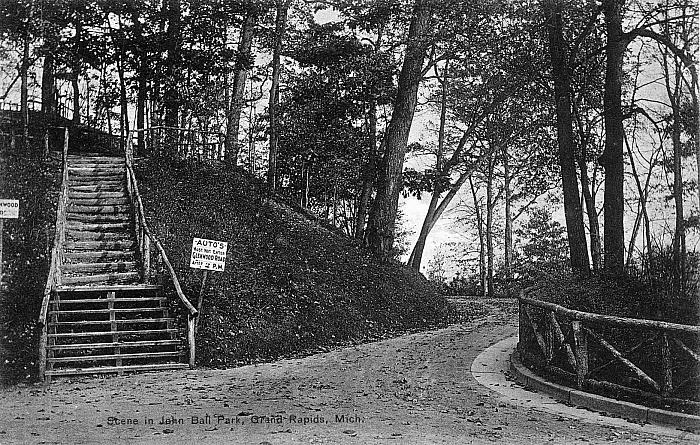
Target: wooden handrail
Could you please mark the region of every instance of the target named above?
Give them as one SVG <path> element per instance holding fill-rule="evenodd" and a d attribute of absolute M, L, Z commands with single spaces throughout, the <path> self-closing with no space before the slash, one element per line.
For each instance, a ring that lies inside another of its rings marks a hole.
<path fill-rule="evenodd" d="M 628 318 L 590 313 L 571 309 L 552 303 L 525 297 L 522 291 L 518 299 L 523 303 L 552 311 L 557 314 L 571 318 L 571 319 L 585 321 L 600 324 L 605 324 L 624 327 L 667 330 L 695 334 L 700 334 L 700 326 L 688 325 L 655 320 Z"/>
<path fill-rule="evenodd" d="M 46 359 L 47 350 L 46 349 L 48 336 L 46 320 L 50 298 L 58 283 L 60 269 L 62 262 L 62 253 L 61 246 L 65 237 L 65 231 L 66 211 L 68 192 L 68 170 L 67 163 L 69 136 L 69 132 L 67 127 L 62 127 L 64 130 L 64 143 L 62 157 L 62 181 L 57 209 L 55 230 L 49 270 L 39 316 L 38 323 L 41 328 L 41 334 L 39 346 L 39 378 L 43 381 L 45 377 Z"/>
<path fill-rule="evenodd" d="M 151 231 L 147 224 L 143 210 L 142 200 L 140 195 L 133 170 L 129 165 L 127 169 L 131 181 L 135 196 L 137 215 L 145 234 L 157 248 L 159 252 L 162 256 L 171 277 L 178 296 L 190 313 L 192 315 L 197 315 L 197 310 L 189 301 L 184 294 L 179 283 L 179 281 L 162 245 L 155 235 Z"/>
<path fill-rule="evenodd" d="M 139 245 L 143 258 L 145 268 L 149 262 L 147 259 L 149 253 L 144 250 L 150 248 L 148 240 L 154 244 L 165 264 L 177 294 L 181 302 L 188 311 L 187 337 L 189 352 L 189 364 L 192 369 L 195 365 L 195 319 L 199 314 L 197 310 L 186 297 L 182 289 L 174 269 L 162 245 L 156 236 L 151 231 L 146 220 L 144 208 L 135 173 L 133 169 L 133 136 L 136 130 L 132 130 L 128 135 L 125 147 L 125 163 L 127 175 L 127 184 L 133 206 L 135 210 L 139 228 Z"/>

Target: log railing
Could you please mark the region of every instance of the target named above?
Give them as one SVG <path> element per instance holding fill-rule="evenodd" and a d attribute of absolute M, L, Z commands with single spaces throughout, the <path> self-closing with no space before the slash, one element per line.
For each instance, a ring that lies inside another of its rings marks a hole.
<path fill-rule="evenodd" d="M 69 129 L 63 126 L 64 136 L 62 158 L 62 181 L 58 201 L 54 239 L 51 255 L 49 271 L 45 288 L 38 321 L 38 325 L 41 330 L 39 346 L 39 378 L 43 381 L 45 377 L 48 335 L 47 324 L 47 320 L 48 308 L 51 296 L 54 292 L 57 286 L 61 284 L 61 275 L 60 271 L 63 263 L 63 249 L 60 247 L 64 245 L 65 239 L 66 211 L 68 196 L 68 171 L 67 162 L 69 138 Z"/>
<path fill-rule="evenodd" d="M 186 297 L 182 289 L 173 267 L 161 243 L 149 228 L 146 218 L 142 199 L 140 195 L 135 173 L 133 169 L 133 132 L 127 139 L 125 157 L 127 181 L 127 188 L 134 213 L 134 219 L 140 256 L 142 260 L 142 281 L 147 283 L 150 278 L 151 252 L 151 245 L 155 246 L 158 261 L 163 261 L 181 303 L 188 312 L 187 331 L 189 354 L 189 364 L 192 369 L 195 365 L 195 320 L 199 313 Z"/>
<path fill-rule="evenodd" d="M 530 298 L 535 292 L 530 288 L 519 295 L 519 337 L 518 350 L 524 362 L 531 367 L 541 369 L 571 382 L 581 389 L 603 390 L 633 397 L 689 403 L 696 408 L 700 408 L 697 389 L 700 385 L 700 326 L 687 325 L 654 320 L 626 318 L 596 314 L 569 309 L 559 305 Z"/>

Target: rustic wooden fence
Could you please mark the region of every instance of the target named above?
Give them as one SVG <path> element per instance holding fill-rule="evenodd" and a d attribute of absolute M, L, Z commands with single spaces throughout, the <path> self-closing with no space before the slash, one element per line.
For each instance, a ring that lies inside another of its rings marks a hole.
<path fill-rule="evenodd" d="M 537 371 L 542 371 L 584 390 L 609 393 L 623 398 L 651 400 L 663 404 L 667 402 L 700 408 L 700 327 L 660 321 L 609 316 L 572 310 L 559 305 L 534 299 L 535 289 L 523 291 L 519 297 L 519 336 L 518 351 L 525 365 Z"/>
<path fill-rule="evenodd" d="M 225 137 L 224 133 L 173 127 L 156 126 L 145 129 L 141 129 L 134 131 L 143 134 L 144 146 L 139 148 L 134 139 L 134 156 L 157 156 L 180 160 L 189 160 L 210 163 L 216 163 L 224 161 L 225 151 Z"/>

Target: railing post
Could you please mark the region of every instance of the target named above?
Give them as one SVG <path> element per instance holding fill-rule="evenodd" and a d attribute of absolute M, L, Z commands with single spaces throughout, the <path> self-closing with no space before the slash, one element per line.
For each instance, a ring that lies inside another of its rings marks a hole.
<path fill-rule="evenodd" d="M 44 158 L 48 160 L 49 154 L 49 131 L 47 127 L 44 134 Z"/>
<path fill-rule="evenodd" d="M 581 321 L 577 320 L 572 320 L 572 326 L 576 363 L 577 386 L 580 390 L 589 371 L 587 338 L 583 330 Z"/>
<path fill-rule="evenodd" d="M 62 159 L 64 167 L 65 168 L 67 164 L 67 157 L 69 142 L 69 131 L 68 127 L 64 127 L 64 138 L 63 155 L 63 159 Z"/>
<path fill-rule="evenodd" d="M 42 382 L 46 382 L 45 373 L 46 367 L 47 349 L 47 338 L 48 334 L 47 330 L 46 319 L 41 325 L 41 331 L 39 347 L 39 380 Z"/>
<path fill-rule="evenodd" d="M 143 256 L 142 254 L 144 273 L 144 282 L 148 283 L 150 280 L 150 237 L 144 233 L 143 238 Z"/>
<path fill-rule="evenodd" d="M 554 358 L 555 353 L 554 342 L 554 327 L 548 312 L 546 317 L 544 317 L 543 322 L 545 326 L 544 336 L 546 349 L 545 356 L 546 356 L 547 364 L 550 364 Z"/>
<path fill-rule="evenodd" d="M 525 336 L 524 338 L 525 328 L 526 322 L 524 312 L 524 303 L 519 297 L 518 302 L 518 321 L 519 319 L 518 328 L 518 344 L 517 346 L 519 351 L 523 351 L 525 347 L 524 342 Z M 521 294 L 522 297 L 522 291 Z"/>
<path fill-rule="evenodd" d="M 188 328 L 187 332 L 188 336 L 189 356 L 189 365 L 192 370 L 195 366 L 195 316 L 190 313 L 188 316 Z"/>
<path fill-rule="evenodd" d="M 672 376 L 672 363 L 671 350 L 667 333 L 663 332 L 661 336 L 661 352 L 662 376 L 661 395 L 664 397 L 668 397 L 673 389 Z"/>

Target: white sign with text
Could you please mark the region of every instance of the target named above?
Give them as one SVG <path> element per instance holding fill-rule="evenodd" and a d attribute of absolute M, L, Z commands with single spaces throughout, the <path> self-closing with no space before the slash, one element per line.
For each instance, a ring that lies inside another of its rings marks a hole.
<path fill-rule="evenodd" d="M 227 242 L 218 241 L 199 238 L 193 238 L 190 265 L 191 268 L 202 269 L 214 271 L 224 271 L 227 251 Z"/>
<path fill-rule="evenodd" d="M 0 218 L 15 219 L 19 217 L 19 200 L 11 199 L 0 199 Z"/>

